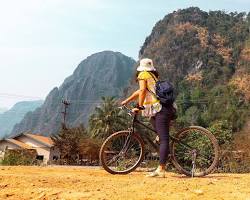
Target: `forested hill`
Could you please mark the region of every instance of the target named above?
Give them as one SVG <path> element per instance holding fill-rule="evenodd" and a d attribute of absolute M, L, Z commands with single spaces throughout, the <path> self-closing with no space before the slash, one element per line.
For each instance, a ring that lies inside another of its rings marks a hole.
<path fill-rule="evenodd" d="M 15 126 L 12 132 L 12 135 L 25 131 L 32 131 L 33 133 L 37 133 L 45 135 L 49 135 L 52 133 L 57 133 L 61 125 L 63 108 L 62 103 L 62 99 L 67 99 L 71 103 L 67 111 L 68 112 L 67 119 L 67 125 L 71 127 L 74 126 L 78 126 L 82 123 L 86 123 L 91 112 L 100 102 L 102 96 L 115 96 L 119 95 L 123 88 L 127 86 L 132 75 L 133 69 L 135 62 L 132 58 L 126 56 L 118 52 L 107 51 L 103 51 L 90 56 L 81 62 L 72 75 L 67 78 L 59 88 L 54 88 L 48 95 L 43 105 L 33 112 L 28 113 L 20 123 Z"/>
<path fill-rule="evenodd" d="M 152 58 L 156 66 L 160 73 L 162 79 L 168 79 L 174 83 L 178 93 L 177 100 L 179 111 L 178 125 L 185 126 L 192 124 L 201 125 L 205 127 L 209 127 L 223 132 L 225 138 L 220 138 L 221 143 L 231 139 L 232 133 L 240 130 L 246 121 L 249 115 L 250 85 L 250 38 L 249 34 L 250 24 L 250 13 L 226 13 L 223 11 L 215 11 L 205 12 L 196 7 L 180 10 L 167 15 L 155 25 L 151 33 L 146 39 L 139 53 L 140 58 L 147 57 Z"/>

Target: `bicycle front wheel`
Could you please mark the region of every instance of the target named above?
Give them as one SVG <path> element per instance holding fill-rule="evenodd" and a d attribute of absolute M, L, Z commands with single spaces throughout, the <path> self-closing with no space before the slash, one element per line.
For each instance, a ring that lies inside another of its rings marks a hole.
<path fill-rule="evenodd" d="M 135 167 L 138 167 L 142 160 L 144 156 L 144 143 L 141 137 L 138 135 L 129 131 L 120 131 L 113 134 L 106 139 L 103 144 L 100 150 L 100 154 L 99 155 L 101 163 L 104 169 L 108 172 L 112 174 L 127 174 L 131 172 L 137 168 Z"/>
<path fill-rule="evenodd" d="M 177 133 L 176 137 L 173 137 L 173 141 L 171 145 L 172 162 L 177 169 L 182 173 L 188 176 L 195 176 L 197 177 L 204 176 L 210 173 L 214 170 L 218 163 L 219 157 L 219 146 L 217 141 L 213 134 L 205 128 L 197 126 L 191 126 L 184 129 Z"/>

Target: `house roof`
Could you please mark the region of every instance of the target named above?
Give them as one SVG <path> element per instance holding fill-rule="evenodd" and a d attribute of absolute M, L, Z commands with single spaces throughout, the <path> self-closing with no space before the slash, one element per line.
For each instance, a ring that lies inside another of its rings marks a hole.
<path fill-rule="evenodd" d="M 33 149 L 31 146 L 17 140 L 13 139 L 5 139 L 5 140 L 14 144 L 22 148 L 27 149 Z"/>
<path fill-rule="evenodd" d="M 38 135 L 26 133 L 22 134 L 24 135 L 35 140 L 36 141 L 41 143 L 49 147 L 52 147 L 54 144 L 51 138 L 49 137 Z"/>

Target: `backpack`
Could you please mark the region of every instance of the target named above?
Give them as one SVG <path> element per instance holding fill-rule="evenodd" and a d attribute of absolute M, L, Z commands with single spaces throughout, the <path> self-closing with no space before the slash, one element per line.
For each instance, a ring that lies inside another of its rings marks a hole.
<path fill-rule="evenodd" d="M 175 99 L 174 96 L 174 89 L 171 83 L 167 81 L 157 81 L 156 84 L 156 95 L 158 99 L 159 99 L 162 104 L 168 105 L 172 105 Z"/>
<path fill-rule="evenodd" d="M 173 104 L 175 100 L 174 93 L 174 88 L 172 84 L 168 81 L 157 81 L 154 75 L 155 74 L 153 74 L 149 72 L 151 76 L 152 76 L 156 83 L 156 91 L 154 94 L 151 90 L 150 92 L 154 95 L 160 100 L 161 104 L 167 105 L 171 105 Z"/>

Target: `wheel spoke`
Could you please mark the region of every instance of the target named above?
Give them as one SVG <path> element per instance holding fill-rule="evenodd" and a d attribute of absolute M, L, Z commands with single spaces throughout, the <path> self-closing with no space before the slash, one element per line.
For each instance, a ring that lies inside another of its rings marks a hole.
<path fill-rule="evenodd" d="M 109 172 L 112 173 L 126 173 L 136 168 L 141 161 L 143 157 L 143 155 L 142 157 L 144 145 L 143 147 L 143 141 L 141 140 L 136 136 L 127 131 L 126 132 L 122 132 L 119 134 L 114 134 L 107 139 L 104 143 L 101 149 L 101 159 L 103 167 Z"/>
<path fill-rule="evenodd" d="M 173 150 L 173 158 L 174 158 L 173 162 L 175 165 L 181 172 L 191 176 L 201 176 L 206 174 L 211 171 L 211 166 L 215 166 L 218 156 L 218 150 L 216 140 L 210 132 L 206 131 L 202 128 L 191 128 L 185 130 L 177 135 L 177 140 L 175 138 L 172 146 Z"/>

